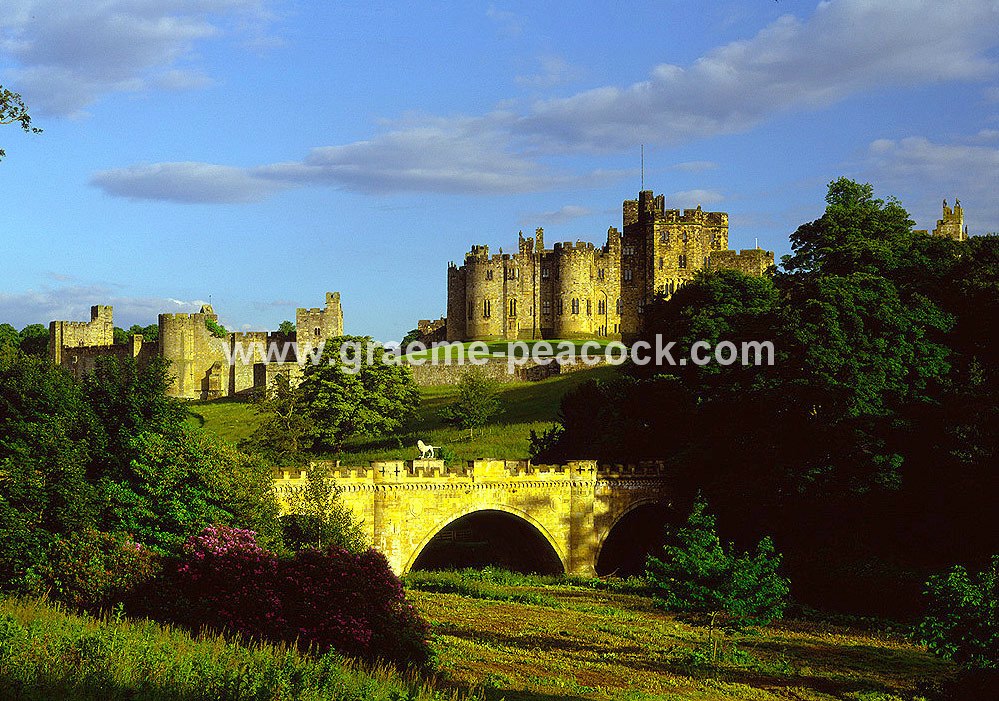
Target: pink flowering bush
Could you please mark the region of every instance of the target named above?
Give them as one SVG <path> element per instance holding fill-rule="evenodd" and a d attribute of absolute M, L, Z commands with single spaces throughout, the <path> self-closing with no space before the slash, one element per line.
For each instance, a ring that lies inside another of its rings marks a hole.
<path fill-rule="evenodd" d="M 321 653 L 330 649 L 367 660 L 383 659 L 399 664 L 424 664 L 429 660 L 428 627 L 405 598 L 401 583 L 391 570 L 383 555 L 372 549 L 356 555 L 334 546 L 325 551 L 305 550 L 285 559 L 258 546 L 254 532 L 216 525 L 187 540 L 179 563 L 164 580 L 155 598 L 147 600 L 153 611 L 190 627 L 224 629 L 257 638 L 294 643 Z"/>

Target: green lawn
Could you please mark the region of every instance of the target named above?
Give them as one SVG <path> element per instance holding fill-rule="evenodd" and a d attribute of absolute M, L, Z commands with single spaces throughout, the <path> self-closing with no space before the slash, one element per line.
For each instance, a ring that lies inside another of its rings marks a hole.
<path fill-rule="evenodd" d="M 433 645 L 444 677 L 460 684 L 482 688 L 488 699 L 542 701 L 591 699 L 625 701 L 756 699 L 762 701 L 795 700 L 913 701 L 922 697 L 918 685 L 935 683 L 953 674 L 954 666 L 936 658 L 898 634 L 872 627 L 857 627 L 812 620 L 786 620 L 763 629 L 724 636 L 716 662 L 711 661 L 704 619 L 667 613 L 654 608 L 646 596 L 591 588 L 581 581 L 539 585 L 463 582 L 456 593 L 445 593 L 460 575 L 445 573 L 439 577 L 445 585 L 434 591 L 412 591 L 416 587 L 433 589 L 434 573 L 413 573 L 408 596 L 433 626 Z"/>
<path fill-rule="evenodd" d="M 565 392 L 589 379 L 609 379 L 619 372 L 615 367 L 603 366 L 558 376 L 539 382 L 522 382 L 501 384 L 499 397 L 504 411 L 470 440 L 466 431 L 444 423 L 438 414 L 457 394 L 456 386 L 420 387 L 421 405 L 416 419 L 395 434 L 387 436 L 356 438 L 349 441 L 346 453 L 337 457 L 349 464 L 364 465 L 373 460 L 410 459 L 418 457 L 417 440 L 439 446 L 446 446 L 461 461 L 487 456 L 502 459 L 527 459 L 530 430 L 540 431 L 548 427 L 556 417 L 560 401 Z M 232 442 L 236 442 L 250 435 L 260 422 L 252 404 L 235 401 L 191 402 L 189 423 L 193 426 L 201 426 Z"/>

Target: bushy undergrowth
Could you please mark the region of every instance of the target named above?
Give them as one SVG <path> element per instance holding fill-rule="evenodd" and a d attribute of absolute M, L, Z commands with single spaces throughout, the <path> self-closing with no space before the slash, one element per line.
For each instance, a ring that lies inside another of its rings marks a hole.
<path fill-rule="evenodd" d="M 493 567 L 486 567 L 481 569 L 468 568 L 460 570 L 426 571 L 412 571 L 403 578 L 407 587 L 414 590 L 441 593 L 453 593 L 468 597 L 487 600 L 506 601 L 558 608 L 563 605 L 557 597 L 524 591 L 511 591 L 510 587 L 575 587 L 597 589 L 627 593 L 645 593 L 646 583 L 638 578 L 614 579 L 591 578 L 568 575 L 544 575 L 520 573 Z"/>
<path fill-rule="evenodd" d="M 135 599 L 135 611 L 163 618 L 193 629 L 204 628 L 229 631 L 251 638 L 292 643 L 323 654 L 329 649 L 370 661 L 383 660 L 400 665 L 426 665 L 430 658 L 428 642 L 429 628 L 406 599 L 403 588 L 382 554 L 372 549 L 355 554 L 334 546 L 321 550 L 303 550 L 288 558 L 279 558 L 276 554 L 260 547 L 251 531 L 222 527 L 211 527 L 186 542 L 181 560 L 166 569 L 148 590 Z"/>
<path fill-rule="evenodd" d="M 361 666 L 332 652 L 319 656 L 305 654 L 288 645 L 243 644 L 232 638 L 214 634 L 195 638 L 182 631 L 147 621 L 124 621 L 66 614 L 54 605 L 28 600 L 0 600 L 0 686 L 3 698 L 15 701 L 113 701 L 139 699 L 146 701 L 318 701 L 322 699 L 351 699 L 357 701 L 443 701 L 461 698 L 457 693 L 429 688 L 415 673 L 401 674 L 387 666 Z"/>

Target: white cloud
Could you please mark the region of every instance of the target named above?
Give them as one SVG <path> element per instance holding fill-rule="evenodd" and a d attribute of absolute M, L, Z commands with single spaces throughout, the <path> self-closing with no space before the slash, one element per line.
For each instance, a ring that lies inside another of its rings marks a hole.
<path fill-rule="evenodd" d="M 252 169 L 248 170 L 235 167 L 189 162 L 140 165 L 98 172 L 92 176 L 90 182 L 110 195 L 135 199 L 158 200 L 191 203 L 246 203 L 259 201 L 276 192 L 286 188 L 288 184 L 272 179 L 257 177 Z"/>
<path fill-rule="evenodd" d="M 624 173 L 574 174 L 545 165 L 545 156 L 579 153 L 603 153 L 634 149 L 637 144 L 674 145 L 696 139 L 747 130 L 777 114 L 793 110 L 820 108 L 857 93 L 895 86 L 993 79 L 999 72 L 991 53 L 999 46 L 999 0 L 956 0 L 944 3 L 919 0 L 873 3 L 868 0 L 822 2 L 807 20 L 785 15 L 750 38 L 715 48 L 687 66 L 663 64 L 652 69 L 649 79 L 626 87 L 602 86 L 567 98 L 538 101 L 519 112 L 512 103 L 484 115 L 410 117 L 389 123 L 385 130 L 365 140 L 316 148 L 303 161 L 227 170 L 225 165 L 159 164 L 158 181 L 145 170 L 116 170 L 97 175 L 93 183 L 116 195 L 185 201 L 199 195 L 198 179 L 204 179 L 215 200 L 205 195 L 195 201 L 254 202 L 284 186 L 325 185 L 369 193 L 401 192 L 502 193 L 535 191 L 604 182 Z M 496 22 L 513 23 L 511 14 L 491 7 L 488 13 Z M 709 161 L 674 165 L 679 170 L 707 169 Z M 702 203 L 717 201 L 718 192 L 704 191 Z"/>
<path fill-rule="evenodd" d="M 29 103 L 41 114 L 76 115 L 107 93 L 140 91 L 155 87 L 162 89 L 187 89 L 204 86 L 210 80 L 195 69 L 177 65 L 190 58 L 196 43 L 225 33 L 227 19 L 237 17 L 263 17 L 263 0 L 109 0 L 102 1 L 23 0 L 6 5 L 0 12 L 0 54 L 9 57 L 15 65 L 6 72 Z"/>
<path fill-rule="evenodd" d="M 706 189 L 693 189 L 689 190 L 666 194 L 667 204 L 668 208 L 676 208 L 680 209 L 693 208 L 699 205 L 707 205 L 716 203 L 725 200 L 724 194 L 716 190 Z"/>
<path fill-rule="evenodd" d="M 519 86 L 537 89 L 546 89 L 575 80 L 580 74 L 579 70 L 567 62 L 564 58 L 557 56 L 543 56 L 538 59 L 539 67 L 538 73 L 516 76 L 515 81 Z"/>
<path fill-rule="evenodd" d="M 717 169 L 718 164 L 712 161 L 688 161 L 674 164 L 670 166 L 670 170 L 674 170 L 686 172 L 702 172 L 708 170 Z"/>
<path fill-rule="evenodd" d="M 940 199 L 961 200 L 970 232 L 974 234 L 999 230 L 999 203 L 995 196 L 996 173 L 999 173 L 999 146 L 936 143 L 924 137 L 910 137 L 899 140 L 880 139 L 871 143 L 869 148 L 870 170 L 876 181 L 892 188 L 911 211 L 920 228 L 932 229 L 936 220 L 940 215 Z"/>
<path fill-rule="evenodd" d="M 549 225 L 554 225 L 563 224 L 578 219 L 590 216 L 596 213 L 594 210 L 583 206 L 575 205 L 566 205 L 556 210 L 545 212 L 526 215 L 520 219 L 522 226 L 533 226 L 538 224 Z"/>
<path fill-rule="evenodd" d="M 127 328 L 134 324 L 148 325 L 156 322 L 159 313 L 196 313 L 204 302 L 200 300 L 186 301 L 169 298 L 124 296 L 117 294 L 108 286 L 97 284 L 76 284 L 53 287 L 44 287 L 19 293 L 0 292 L 0 323 L 9 323 L 18 328 L 34 323 L 48 324 L 52 320 L 86 321 L 90 319 L 90 306 L 98 304 L 113 304 L 114 321 L 116 326 Z"/>

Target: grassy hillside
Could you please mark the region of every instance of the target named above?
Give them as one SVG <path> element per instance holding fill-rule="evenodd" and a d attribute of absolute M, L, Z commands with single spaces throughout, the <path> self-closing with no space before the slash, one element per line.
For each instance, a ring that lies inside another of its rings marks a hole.
<path fill-rule="evenodd" d="M 472 581 L 467 573 L 412 573 L 407 586 L 431 591 L 411 591 L 409 597 L 433 625 L 434 644 L 443 674 L 455 681 L 483 688 L 488 699 L 535 701 L 554 699 L 610 699 L 623 701 L 755 699 L 759 701 L 852 699 L 858 701 L 910 701 L 922 697 L 922 690 L 950 676 L 955 669 L 899 635 L 881 630 L 791 619 L 759 631 L 725 637 L 716 663 L 710 661 L 706 626 L 695 618 L 672 615 L 653 608 L 648 598 L 634 594 L 593 589 L 582 583 L 537 584 L 518 575 L 510 585 L 503 573 L 494 581 Z"/>
<path fill-rule="evenodd" d="M 733 699 L 820 701 L 915 701 L 956 670 L 896 634 L 879 629 L 792 619 L 759 631 L 725 637 L 716 661 L 709 659 L 706 628 L 698 620 L 657 611 L 646 597 L 581 580 L 531 578 L 487 571 L 482 573 L 413 573 L 407 582 L 409 598 L 432 624 L 432 644 L 438 669 L 434 678 L 353 664 L 331 654 L 316 659 L 280 646 L 240 643 L 215 635 L 195 638 L 182 631 L 144 621 L 102 620 L 67 614 L 46 603 L 0 600 L 0 689 L 2 698 L 54 701 L 110 701 L 140 699 L 168 701 L 332 699 L 438 701 L 467 698 L 514 701 L 717 701 Z"/>
<path fill-rule="evenodd" d="M 528 440 L 530 429 L 543 430 L 555 419 L 561 398 L 567 390 L 589 379 L 613 377 L 618 369 L 605 366 L 576 372 L 533 383 L 511 383 L 500 385 L 500 398 L 504 411 L 470 441 L 465 430 L 444 424 L 439 417 L 440 410 L 454 399 L 457 391 L 454 386 L 420 387 L 422 400 L 419 412 L 415 420 L 396 435 L 355 439 L 349 442 L 347 454 L 339 456 L 346 462 L 364 465 L 370 460 L 391 459 L 410 459 L 418 456 L 417 440 L 448 448 L 461 460 L 479 457 L 493 457 L 505 459 L 524 459 L 528 457 Z M 214 432 L 235 443 L 250 435 L 260 421 L 251 404 L 234 401 L 192 402 L 190 423 Z"/>

